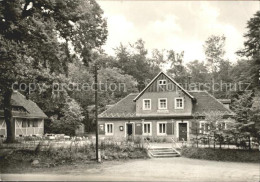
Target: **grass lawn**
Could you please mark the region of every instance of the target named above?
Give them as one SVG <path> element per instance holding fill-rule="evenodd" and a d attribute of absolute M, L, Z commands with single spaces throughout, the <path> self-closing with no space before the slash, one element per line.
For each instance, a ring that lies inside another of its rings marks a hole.
<path fill-rule="evenodd" d="M 181 150 L 181 155 L 184 157 L 198 159 L 210 160 L 221 161 L 240 162 L 248 162 L 259 163 L 260 161 L 260 153 L 258 150 L 254 150 L 248 151 L 249 150 L 229 149 L 221 149 L 205 148 L 185 147 L 184 146 Z"/>

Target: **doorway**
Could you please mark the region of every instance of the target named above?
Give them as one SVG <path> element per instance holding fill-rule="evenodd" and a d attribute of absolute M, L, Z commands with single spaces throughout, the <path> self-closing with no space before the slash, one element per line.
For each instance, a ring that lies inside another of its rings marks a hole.
<path fill-rule="evenodd" d="M 133 124 L 132 123 L 128 123 L 126 124 L 127 134 L 127 138 L 128 140 L 132 140 L 133 136 Z"/>
<path fill-rule="evenodd" d="M 187 123 L 179 123 L 179 141 L 187 141 Z"/>
<path fill-rule="evenodd" d="M 127 135 L 130 136 L 133 134 L 133 124 L 132 123 L 128 123 L 127 126 Z"/>

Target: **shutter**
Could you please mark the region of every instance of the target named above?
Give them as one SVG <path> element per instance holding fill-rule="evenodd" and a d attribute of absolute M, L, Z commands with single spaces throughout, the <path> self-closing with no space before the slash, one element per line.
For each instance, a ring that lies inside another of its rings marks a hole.
<path fill-rule="evenodd" d="M 191 123 L 191 133 L 195 135 L 197 132 L 198 134 L 200 130 L 199 126 L 200 126 L 198 122 L 194 121 L 192 122 Z"/>
<path fill-rule="evenodd" d="M 99 124 L 99 134 L 104 135 L 105 133 L 105 124 Z"/>
<path fill-rule="evenodd" d="M 174 134 L 173 129 L 174 131 L 173 123 L 171 122 L 169 123 L 167 123 L 167 132 L 166 130 L 167 135 L 173 135 Z"/>
<path fill-rule="evenodd" d="M 205 126 L 206 123 L 202 122 L 200 125 L 200 130 L 202 134 L 204 134 L 204 130 Z"/>
<path fill-rule="evenodd" d="M 142 123 L 136 123 L 135 126 L 135 134 L 138 135 L 142 135 Z"/>
<path fill-rule="evenodd" d="M 209 124 L 207 123 L 205 123 L 205 132 L 209 132 L 208 131 Z"/>

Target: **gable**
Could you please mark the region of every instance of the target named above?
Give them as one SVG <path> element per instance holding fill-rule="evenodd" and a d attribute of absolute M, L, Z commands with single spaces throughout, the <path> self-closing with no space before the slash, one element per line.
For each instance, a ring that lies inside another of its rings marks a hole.
<path fill-rule="evenodd" d="M 134 102 L 135 101 L 139 98 L 146 92 L 158 92 L 173 91 L 180 90 L 186 94 L 192 99 L 194 99 L 194 97 L 182 87 L 174 80 L 166 74 L 164 72 L 160 72 L 143 90 L 134 98 Z M 160 80 L 166 80 L 166 86 L 161 86 L 158 84 Z"/>
<path fill-rule="evenodd" d="M 145 92 L 160 92 L 171 91 L 175 91 L 177 88 L 176 84 L 175 84 L 167 77 L 163 74 L 160 74 L 151 84 L 146 90 Z M 161 81 L 165 81 L 166 83 L 166 85 L 158 85 L 160 84 L 159 82 Z"/>

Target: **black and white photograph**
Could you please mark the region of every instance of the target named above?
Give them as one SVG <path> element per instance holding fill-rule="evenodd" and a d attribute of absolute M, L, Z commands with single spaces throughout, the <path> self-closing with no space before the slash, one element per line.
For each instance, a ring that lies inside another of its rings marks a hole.
<path fill-rule="evenodd" d="M 166 181 L 183 182 L 260 182 L 260 1 L 176 0 L 0 0 L 0 181 Z"/>

